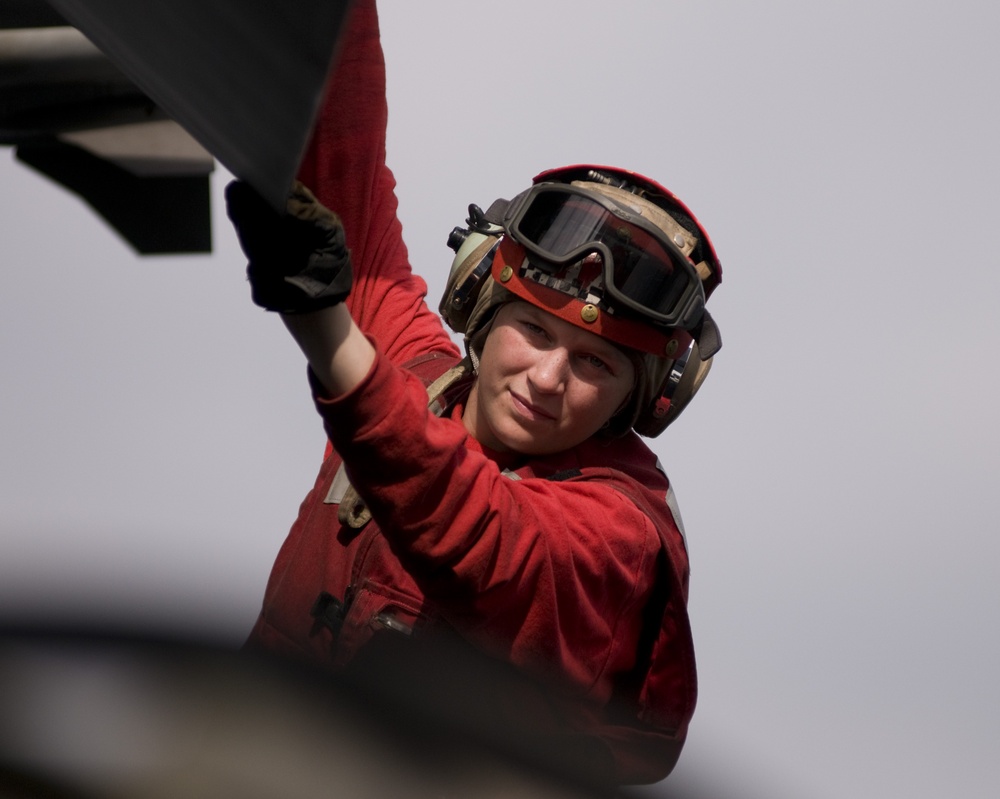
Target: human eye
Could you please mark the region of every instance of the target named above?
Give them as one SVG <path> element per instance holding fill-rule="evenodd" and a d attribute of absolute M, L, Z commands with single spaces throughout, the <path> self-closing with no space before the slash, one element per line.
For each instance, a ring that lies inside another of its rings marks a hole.
<path fill-rule="evenodd" d="M 611 372 L 611 368 L 608 363 L 597 355 L 589 354 L 584 354 L 580 357 L 585 363 L 594 368 L 601 371 Z"/>
<path fill-rule="evenodd" d="M 520 325 L 525 331 L 534 336 L 548 338 L 547 333 L 545 329 L 530 319 L 524 318 L 520 320 Z"/>

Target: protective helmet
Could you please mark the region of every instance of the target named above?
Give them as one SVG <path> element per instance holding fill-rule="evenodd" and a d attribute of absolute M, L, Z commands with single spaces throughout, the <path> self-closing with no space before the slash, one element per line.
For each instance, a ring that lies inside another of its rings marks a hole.
<path fill-rule="evenodd" d="M 685 205 L 664 187 L 638 174 L 610 167 L 578 165 L 540 173 L 530 188 L 510 200 L 496 200 L 486 212 L 472 204 L 466 228 L 454 228 L 448 242 L 456 254 L 439 310 L 451 329 L 464 336 L 467 351 L 475 366 L 496 312 L 501 305 L 519 298 L 579 327 L 616 343 L 633 359 L 637 381 L 627 405 L 609 422 L 608 433 L 619 436 L 631 429 L 650 438 L 659 434 L 675 419 L 699 389 L 721 344 L 718 330 L 704 306 L 707 298 L 721 281 L 721 265 L 707 234 Z"/>

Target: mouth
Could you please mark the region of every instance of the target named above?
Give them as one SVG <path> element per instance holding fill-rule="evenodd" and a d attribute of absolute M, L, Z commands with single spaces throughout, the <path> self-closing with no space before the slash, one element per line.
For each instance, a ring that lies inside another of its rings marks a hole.
<path fill-rule="evenodd" d="M 523 417 L 532 421 L 555 421 L 558 417 L 553 413 L 532 403 L 521 395 L 513 391 L 510 391 L 511 400 L 516 411 Z"/>

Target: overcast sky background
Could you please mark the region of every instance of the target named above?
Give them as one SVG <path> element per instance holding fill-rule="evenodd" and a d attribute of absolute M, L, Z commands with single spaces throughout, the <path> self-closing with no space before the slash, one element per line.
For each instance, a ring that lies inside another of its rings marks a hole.
<path fill-rule="evenodd" d="M 382 0 L 381 12 L 390 83 L 389 161 L 399 180 L 400 211 L 413 262 L 429 281 L 436 306 L 450 260 L 446 234 L 466 217 L 466 206 L 516 194 L 541 169 L 577 162 L 610 163 L 648 174 L 676 191 L 708 227 L 723 261 L 725 279 L 710 304 L 726 342 L 701 396 L 654 444 L 680 496 L 693 560 L 691 612 L 699 661 L 701 702 L 673 783 L 751 798 L 994 797 L 1000 785 L 1000 601 L 996 507 L 1000 438 L 997 414 L 1000 274 L 995 233 L 1000 203 L 997 6 L 988 2 L 710 2 L 509 0 L 497 7 L 453 1 L 424 4 Z M 0 608 L 24 618 L 63 612 L 157 629 L 177 624 L 240 642 L 255 618 L 270 565 L 323 454 L 322 429 L 309 403 L 303 361 L 278 320 L 250 304 L 239 250 L 223 213 L 221 169 L 213 178 L 216 251 L 211 257 L 138 258 L 76 198 L 15 162 L 9 149 L 0 153 L 2 261 L 0 273 Z"/>

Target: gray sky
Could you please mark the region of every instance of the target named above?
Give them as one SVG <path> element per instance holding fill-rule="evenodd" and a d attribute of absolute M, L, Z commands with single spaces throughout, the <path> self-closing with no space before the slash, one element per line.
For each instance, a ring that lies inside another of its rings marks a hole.
<path fill-rule="evenodd" d="M 541 169 L 577 162 L 617 164 L 650 175 L 679 193 L 709 229 L 724 264 L 724 281 L 710 303 L 726 342 L 701 396 L 654 445 L 675 483 L 687 527 L 693 566 L 691 611 L 699 659 L 701 702 L 673 784 L 703 786 L 745 797 L 994 797 L 1000 782 L 998 579 L 994 484 L 1000 476 L 1000 423 L 996 418 L 999 272 L 993 234 L 1000 205 L 995 37 L 1000 11 L 990 2 L 691 3 L 508 0 L 498 8 L 443 0 L 432 5 L 383 0 L 381 9 L 390 83 L 389 160 L 399 182 L 400 210 L 414 265 L 429 281 L 436 306 L 450 259 L 444 242 L 469 205 L 515 194 Z M 152 627 L 178 622 L 240 641 L 255 617 L 272 559 L 318 467 L 324 441 L 304 384 L 304 362 L 276 319 L 250 304 L 240 254 L 222 209 L 223 172 L 214 175 L 216 253 L 210 257 L 138 259 L 76 198 L 33 174 L 4 150 L 1 159 L 3 269 L 0 273 L 0 363 L 5 374 L 0 419 L 0 604 L 25 616 L 64 608 Z"/>

